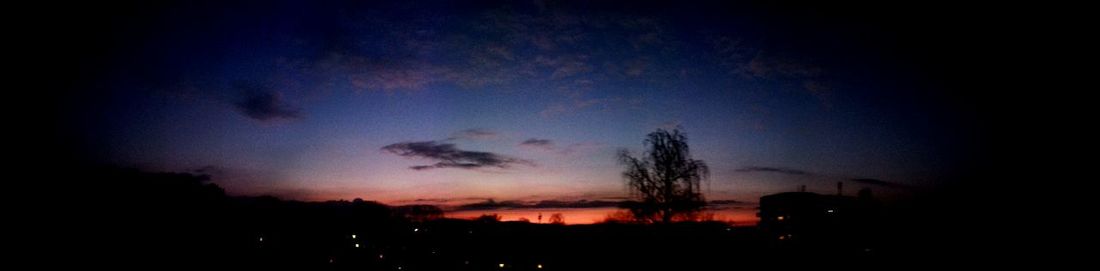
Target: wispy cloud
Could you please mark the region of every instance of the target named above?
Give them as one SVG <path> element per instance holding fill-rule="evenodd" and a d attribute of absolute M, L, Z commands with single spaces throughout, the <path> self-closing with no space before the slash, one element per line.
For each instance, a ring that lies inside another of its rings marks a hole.
<path fill-rule="evenodd" d="M 713 200 L 708 202 L 708 204 L 715 205 L 724 205 L 743 204 L 752 204 L 752 203 L 735 200 Z"/>
<path fill-rule="evenodd" d="M 586 153 L 603 146 L 603 144 L 590 142 L 584 142 L 569 144 L 557 144 L 559 143 L 549 139 L 530 138 L 519 143 L 518 146 L 532 149 L 542 151 L 555 153 L 561 155 L 571 155 L 577 153 Z"/>
<path fill-rule="evenodd" d="M 206 175 L 211 175 L 215 176 L 222 175 L 227 172 L 227 169 L 223 167 L 212 165 L 209 165 L 197 168 L 189 171 L 199 174 Z"/>
<path fill-rule="evenodd" d="M 421 198 L 401 200 L 390 202 L 392 204 L 398 205 L 402 205 L 417 204 L 415 205 L 425 204 L 445 206 L 448 205 L 459 205 L 464 204 L 484 201 L 485 197 L 463 197 L 459 198 Z"/>
<path fill-rule="evenodd" d="M 576 113 L 589 108 L 598 108 L 603 109 L 625 107 L 635 106 L 642 103 L 640 99 L 625 99 L 618 97 L 612 97 L 608 98 L 575 99 L 571 102 L 553 104 L 538 113 L 543 117 L 548 118 Z"/>
<path fill-rule="evenodd" d="M 592 65 L 588 64 L 588 57 L 584 55 L 567 55 L 565 56 L 552 57 L 540 56 L 535 57 L 535 63 L 547 68 L 551 71 L 550 76 L 551 79 L 559 79 L 567 77 L 571 77 L 583 73 L 591 72 L 593 69 Z"/>
<path fill-rule="evenodd" d="M 582 99 L 582 94 L 593 85 L 612 80 L 630 80 L 657 73 L 659 67 L 654 65 L 654 60 L 673 52 L 671 48 L 676 36 L 668 31 L 667 22 L 641 18 L 629 13 L 611 13 L 595 16 L 568 6 L 550 7 L 539 13 L 518 12 L 525 8 L 521 4 L 462 14 L 456 17 L 409 20 L 400 16 L 378 16 L 374 14 L 357 14 L 356 25 L 385 25 L 385 28 L 335 28 L 331 34 L 332 38 L 321 40 L 325 52 L 303 62 L 301 76 L 313 76 L 329 85 L 345 85 L 359 91 L 417 91 L 436 86 L 456 86 L 462 88 L 479 88 L 534 83 L 553 89 L 563 89 L 569 98 L 579 99 L 579 103 L 592 102 L 592 98 Z M 605 64 L 615 62 L 623 68 L 604 69 Z M 596 58 L 596 56 L 629 57 L 625 60 Z M 565 112 L 586 106 L 566 105 Z M 618 48 L 607 44 L 623 44 L 627 48 Z M 500 38 L 486 39 L 481 35 Z"/>
<path fill-rule="evenodd" d="M 844 180 L 845 177 L 814 173 L 796 169 L 777 167 L 770 167 L 750 166 L 741 168 L 735 170 L 735 172 L 750 173 L 756 172 L 769 173 L 803 176 L 812 176 L 822 180 L 820 181 L 833 181 Z M 846 180 L 848 181 L 861 184 L 893 188 L 910 188 L 911 186 L 903 184 L 876 179 L 868 178 L 854 178 Z"/>
<path fill-rule="evenodd" d="M 713 200 L 707 202 L 706 209 L 711 210 L 741 209 L 753 207 L 759 204 L 757 203 L 740 201 L 736 200 Z"/>
<path fill-rule="evenodd" d="M 803 88 L 809 94 L 817 98 L 826 109 L 831 107 L 830 99 L 832 88 L 825 83 L 825 70 L 812 59 L 802 56 L 792 55 L 788 52 L 763 49 L 770 47 L 757 45 L 739 38 L 728 36 L 711 37 L 713 49 L 719 64 L 727 69 L 729 73 L 739 75 L 747 79 L 760 80 L 773 80 L 777 79 L 801 82 L 795 86 Z"/>
<path fill-rule="evenodd" d="M 242 114 L 252 119 L 263 122 L 279 120 L 291 120 L 301 118 L 301 110 L 298 108 L 287 103 L 284 99 L 281 93 L 257 86 L 249 85 L 243 85 L 236 87 L 243 92 L 242 97 L 232 105 Z"/>
<path fill-rule="evenodd" d="M 567 208 L 595 208 L 620 207 L 627 199 L 612 200 L 594 199 L 587 199 L 565 200 L 557 199 L 533 201 L 516 200 L 496 201 L 492 199 L 488 199 L 483 201 L 458 205 L 451 208 L 456 211 L 475 210 L 523 209 L 544 209 Z M 755 205 L 755 203 L 745 202 L 733 200 L 718 200 L 707 202 L 708 209 L 723 209 L 738 208 Z"/>
<path fill-rule="evenodd" d="M 792 57 L 771 54 L 764 50 L 759 50 L 752 59 L 745 63 L 743 72 L 750 76 L 760 78 L 777 77 L 800 78 L 812 78 L 820 75 L 822 71 L 820 67 L 800 61 Z"/>
<path fill-rule="evenodd" d="M 593 208 L 616 207 L 620 205 L 622 201 L 588 200 L 584 199 L 571 201 L 563 200 L 522 201 L 515 200 L 501 201 L 498 202 L 491 199 L 485 200 L 487 201 L 460 205 L 453 208 L 458 211 L 467 210 L 486 210 L 509 209 L 527 209 L 550 208 Z"/>
<path fill-rule="evenodd" d="M 547 150 L 554 150 L 555 146 L 554 141 L 547 139 L 543 139 L 531 138 L 526 140 L 525 140 L 518 145 L 522 146 L 531 147 Z"/>
<path fill-rule="evenodd" d="M 858 178 L 852 179 L 850 181 L 862 184 L 879 186 L 893 188 L 910 188 L 911 186 L 903 184 L 885 181 L 876 179 L 864 178 Z"/>
<path fill-rule="evenodd" d="M 649 68 L 650 64 L 648 60 L 644 59 L 635 59 L 637 60 L 632 60 L 625 63 L 623 73 L 628 76 L 633 77 L 638 77 L 644 74 Z"/>
<path fill-rule="evenodd" d="M 795 169 L 772 167 L 749 166 L 749 167 L 738 168 L 735 172 L 739 172 L 748 173 L 756 172 L 775 173 L 793 175 L 815 175 L 812 173 Z"/>
<path fill-rule="evenodd" d="M 507 169 L 515 165 L 536 166 L 533 161 L 510 157 L 490 152 L 470 151 L 458 149 L 455 144 L 432 141 L 422 141 L 420 142 L 404 142 L 392 144 L 382 147 L 382 150 L 405 157 L 420 158 L 437 162 L 430 165 L 420 165 L 409 167 L 414 170 L 424 170 L 442 168 L 477 169 L 490 167 L 503 169 Z"/>

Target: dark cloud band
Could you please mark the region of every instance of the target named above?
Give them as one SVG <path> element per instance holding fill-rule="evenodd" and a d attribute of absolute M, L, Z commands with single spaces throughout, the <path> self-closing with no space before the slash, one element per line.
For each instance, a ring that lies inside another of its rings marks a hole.
<path fill-rule="evenodd" d="M 770 167 L 764 167 L 753 166 L 749 167 L 745 167 L 735 170 L 737 172 L 764 172 L 785 174 L 792 175 L 812 175 L 814 174 L 805 171 L 793 169 L 786 168 Z"/>
<path fill-rule="evenodd" d="M 409 167 L 414 170 L 424 170 L 440 168 L 478 169 L 490 167 L 505 169 L 517 164 L 531 166 L 535 165 L 532 161 L 510 157 L 490 152 L 470 151 L 458 149 L 454 144 L 448 143 L 442 143 L 435 141 L 423 141 L 419 142 L 404 142 L 392 144 L 382 147 L 382 150 L 405 157 L 414 157 L 437 161 L 436 163 L 429 165 L 420 165 Z"/>
<path fill-rule="evenodd" d="M 297 119 L 301 117 L 301 110 L 288 104 L 281 95 L 281 93 L 266 89 L 254 86 L 237 86 L 243 93 L 243 98 L 233 104 L 239 112 L 250 118 L 260 121 L 271 121 L 283 119 Z"/>

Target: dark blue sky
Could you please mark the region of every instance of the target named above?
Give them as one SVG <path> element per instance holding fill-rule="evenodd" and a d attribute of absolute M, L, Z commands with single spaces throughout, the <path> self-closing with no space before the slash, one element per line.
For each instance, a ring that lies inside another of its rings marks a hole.
<path fill-rule="evenodd" d="M 392 202 L 420 199 L 494 198 L 509 199 L 615 198 L 626 195 L 614 154 L 621 147 L 640 153 L 644 136 L 658 128 L 680 127 L 688 135 L 695 158 L 705 160 L 712 169 L 708 198 L 752 201 L 765 194 L 792 190 L 804 184 L 814 191 L 831 192 L 837 180 L 890 193 L 902 186 L 933 187 L 943 183 L 966 154 L 962 149 L 972 135 L 957 104 L 948 102 L 935 74 L 920 58 L 923 53 L 887 26 L 868 19 L 773 5 L 659 2 L 603 3 L 532 1 L 410 3 L 381 1 L 368 3 L 287 1 L 246 4 L 162 4 L 117 17 L 101 32 L 108 45 L 89 85 L 103 91 L 84 105 L 91 111 L 74 111 L 83 142 L 95 161 L 149 169 L 205 173 L 233 194 L 269 194 L 309 200 L 364 198 Z M 899 186 L 850 179 L 876 179 Z"/>

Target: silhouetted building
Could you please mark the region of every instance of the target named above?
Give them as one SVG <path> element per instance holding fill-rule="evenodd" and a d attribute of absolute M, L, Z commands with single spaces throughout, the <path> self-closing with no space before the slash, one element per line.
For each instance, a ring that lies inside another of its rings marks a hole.
<path fill-rule="evenodd" d="M 860 191 L 859 197 L 842 196 L 838 186 L 838 195 L 826 195 L 808 192 L 787 192 L 764 196 L 760 198 L 758 227 L 773 240 L 784 243 L 845 244 L 858 243 L 868 235 L 876 218 L 879 204 L 870 195 L 870 191 L 866 189 Z"/>

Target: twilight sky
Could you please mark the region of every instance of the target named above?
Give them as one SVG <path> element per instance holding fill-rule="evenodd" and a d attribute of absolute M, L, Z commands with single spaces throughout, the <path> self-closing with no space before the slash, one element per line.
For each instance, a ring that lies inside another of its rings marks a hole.
<path fill-rule="evenodd" d="M 688 136 L 693 155 L 712 167 L 707 199 L 755 202 L 760 195 L 794 190 L 801 184 L 816 192 L 834 192 L 836 181 L 845 181 L 848 192 L 865 186 L 884 193 L 939 185 L 957 165 L 968 129 L 957 119 L 956 105 L 943 102 L 933 74 L 892 31 L 871 21 L 765 4 L 600 3 L 545 1 L 447 1 L 413 4 L 402 1 L 344 2 L 268 1 L 253 4 L 169 3 L 118 12 L 100 33 L 107 44 L 87 85 L 103 91 L 71 113 L 91 160 L 146 169 L 208 174 L 232 195 L 274 195 L 303 201 L 360 198 L 396 204 L 419 203 L 454 204 L 480 201 L 615 200 L 627 195 L 614 154 L 621 147 L 640 153 L 644 136 L 658 128 L 680 127 Z"/>

